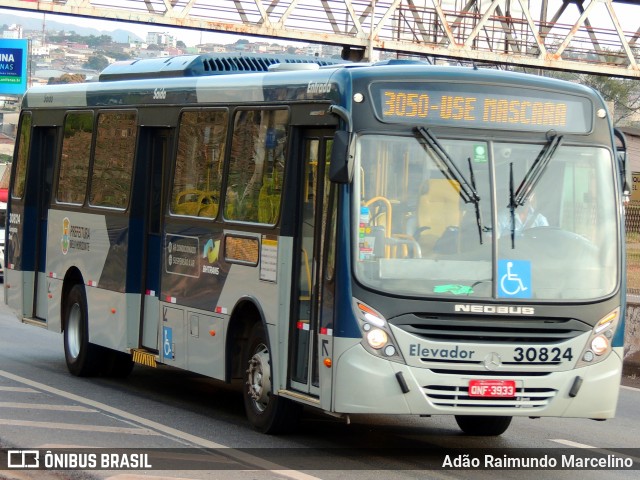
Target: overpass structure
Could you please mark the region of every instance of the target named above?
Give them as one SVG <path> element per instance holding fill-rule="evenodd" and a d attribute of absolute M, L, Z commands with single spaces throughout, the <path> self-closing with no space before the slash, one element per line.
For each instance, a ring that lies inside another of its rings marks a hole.
<path fill-rule="evenodd" d="M 0 0 L 0 7 L 123 21 L 161 27 L 175 27 L 345 46 L 344 51 L 354 58 L 360 55 L 367 59 L 373 59 L 377 50 L 391 51 L 403 55 L 435 57 L 546 69 L 555 69 L 640 79 L 640 53 L 639 36 L 640 2 L 608 0 Z"/>

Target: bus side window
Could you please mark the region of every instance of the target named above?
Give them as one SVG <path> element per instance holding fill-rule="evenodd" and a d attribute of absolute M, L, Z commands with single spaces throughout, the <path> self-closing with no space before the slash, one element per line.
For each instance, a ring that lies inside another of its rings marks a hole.
<path fill-rule="evenodd" d="M 85 199 L 92 139 L 93 133 L 93 112 L 69 112 L 65 118 L 63 139 L 56 198 L 58 202 L 82 205 Z"/>
<path fill-rule="evenodd" d="M 95 206 L 112 207 L 124 209 L 128 206 L 137 136 L 136 113 L 132 111 L 117 111 L 113 112 L 99 112 L 98 121 L 90 197 L 90 203 Z"/>
<path fill-rule="evenodd" d="M 182 112 L 179 126 L 178 149 L 172 193 L 171 210 L 173 214 L 210 218 L 217 217 L 220 201 L 220 186 L 225 153 L 228 114 L 226 110 L 214 109 L 207 110 L 187 111 Z"/>
<path fill-rule="evenodd" d="M 288 110 L 240 110 L 235 115 L 227 189 L 225 199 L 225 219 L 271 224 L 275 224 L 279 216 L 283 177 L 286 155 Z"/>
<path fill-rule="evenodd" d="M 19 137 L 18 150 L 16 158 L 15 172 L 15 176 L 13 184 L 13 188 L 11 193 L 13 198 L 21 198 L 24 194 L 27 168 L 31 142 L 31 137 L 32 117 L 30 111 L 22 114 Z"/>

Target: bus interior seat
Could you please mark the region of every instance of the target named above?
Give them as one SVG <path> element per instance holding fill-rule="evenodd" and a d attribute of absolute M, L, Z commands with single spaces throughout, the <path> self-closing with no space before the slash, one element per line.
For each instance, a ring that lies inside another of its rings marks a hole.
<path fill-rule="evenodd" d="M 200 208 L 197 215 L 201 217 L 214 218 L 217 216 L 219 204 L 218 197 L 218 192 L 214 191 L 207 192 L 203 192 L 203 195 L 200 199 Z"/>
<path fill-rule="evenodd" d="M 389 258 L 390 256 L 390 249 L 386 240 L 391 236 L 392 230 L 392 207 L 391 203 L 386 197 L 380 196 L 376 196 L 363 202 L 362 205 L 369 208 L 370 214 L 370 219 L 369 223 L 372 231 L 372 237 L 376 238 L 374 248 L 375 256 Z"/>
<path fill-rule="evenodd" d="M 460 186 L 458 182 L 444 178 L 439 179 L 429 179 L 422 184 L 417 205 L 417 227 L 414 235 L 421 247 L 423 254 L 432 251 L 436 243 L 449 228 L 458 229 L 460 225 L 461 216 L 460 193 Z"/>
<path fill-rule="evenodd" d="M 176 196 L 173 207 L 173 212 L 180 215 L 199 216 L 214 218 L 217 214 L 218 207 L 217 192 L 207 192 L 195 189 L 190 189 L 179 192 Z"/>
<path fill-rule="evenodd" d="M 266 178 L 259 192 L 258 201 L 258 220 L 262 223 L 275 224 L 278 217 L 281 194 L 275 187 L 275 183 L 272 179 Z"/>

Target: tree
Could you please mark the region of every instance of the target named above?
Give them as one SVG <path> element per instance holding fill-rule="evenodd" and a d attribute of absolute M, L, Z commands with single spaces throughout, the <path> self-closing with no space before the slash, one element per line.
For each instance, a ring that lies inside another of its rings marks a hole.
<path fill-rule="evenodd" d="M 96 54 L 90 57 L 87 62 L 83 66 L 85 68 L 94 70 L 101 71 L 109 65 L 109 60 L 105 56 Z"/>
<path fill-rule="evenodd" d="M 95 35 L 90 35 L 86 40 L 87 45 L 91 47 L 107 46 L 112 44 L 112 37 L 108 35 L 102 35 L 98 37 L 94 36 Z"/>
<path fill-rule="evenodd" d="M 103 54 L 117 61 L 127 60 L 132 58 L 133 57 L 129 54 L 124 53 L 119 51 L 113 51 L 105 50 Z"/>
<path fill-rule="evenodd" d="M 49 78 L 48 83 L 49 85 L 58 84 L 83 83 L 86 81 L 86 76 L 82 74 L 70 74 L 66 73 L 58 77 L 53 77 Z"/>
<path fill-rule="evenodd" d="M 176 43 L 176 47 L 182 49 L 186 49 L 187 47 L 185 43 L 181 40 L 178 40 Z"/>

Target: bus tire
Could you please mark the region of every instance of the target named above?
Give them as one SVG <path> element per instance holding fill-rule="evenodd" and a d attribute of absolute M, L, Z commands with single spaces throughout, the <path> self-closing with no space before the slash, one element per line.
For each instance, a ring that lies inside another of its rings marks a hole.
<path fill-rule="evenodd" d="M 509 426 L 512 420 L 512 416 L 470 416 L 456 415 L 455 418 L 458 425 L 463 432 L 468 435 L 481 436 L 498 436 L 505 432 Z"/>
<path fill-rule="evenodd" d="M 258 323 L 252 328 L 245 356 L 245 371 L 243 375 L 243 396 L 246 414 L 250 422 L 258 431 L 268 434 L 286 433 L 294 430 L 303 407 L 287 399 L 274 395 L 272 390 L 271 359 L 265 332 L 262 324 Z"/>
<path fill-rule="evenodd" d="M 95 375 L 99 372 L 101 364 L 100 360 L 104 353 L 102 347 L 89 343 L 88 326 L 88 316 L 87 303 L 83 285 L 75 284 L 70 290 L 66 300 L 64 316 L 64 347 L 66 364 L 71 374 L 82 377 Z"/>

